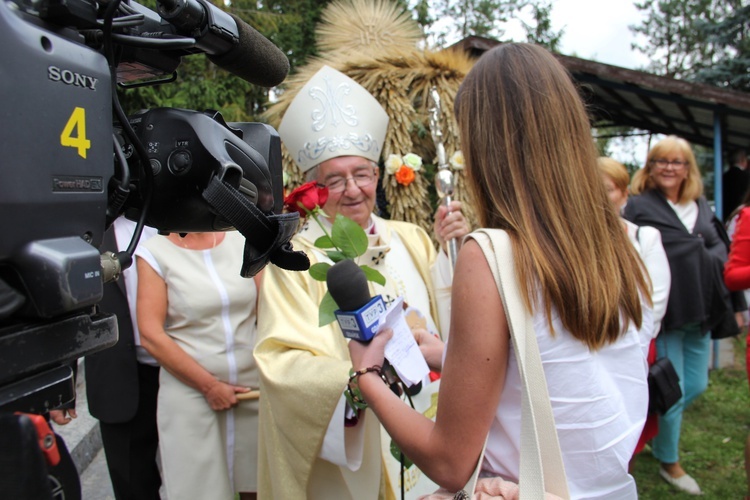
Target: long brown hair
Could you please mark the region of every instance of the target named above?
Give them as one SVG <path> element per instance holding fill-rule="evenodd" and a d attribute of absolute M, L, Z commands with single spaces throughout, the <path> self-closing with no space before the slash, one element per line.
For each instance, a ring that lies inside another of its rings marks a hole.
<path fill-rule="evenodd" d="M 528 44 L 505 44 L 486 52 L 466 77 L 455 99 L 468 180 L 481 226 L 507 230 L 512 241 L 519 283 L 526 292 L 525 301 L 529 310 L 535 299 L 536 284 L 540 286 L 548 322 L 554 305 L 566 330 L 593 349 L 616 340 L 632 320 L 640 328 L 642 314 L 639 290 L 646 298 L 650 296 L 642 264 L 607 197 L 596 162 L 597 154 L 585 108 L 567 72 L 551 54 L 540 47 Z"/>

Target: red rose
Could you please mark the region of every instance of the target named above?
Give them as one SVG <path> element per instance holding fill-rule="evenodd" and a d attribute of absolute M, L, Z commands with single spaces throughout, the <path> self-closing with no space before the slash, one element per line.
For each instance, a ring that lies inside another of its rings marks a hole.
<path fill-rule="evenodd" d="M 307 216 L 309 211 L 313 210 L 317 207 L 322 207 L 326 202 L 328 198 L 328 188 L 324 187 L 318 187 L 317 182 L 309 182 L 299 187 L 294 190 L 285 198 L 284 203 L 288 211 L 293 212 L 298 212 L 302 218 Z"/>

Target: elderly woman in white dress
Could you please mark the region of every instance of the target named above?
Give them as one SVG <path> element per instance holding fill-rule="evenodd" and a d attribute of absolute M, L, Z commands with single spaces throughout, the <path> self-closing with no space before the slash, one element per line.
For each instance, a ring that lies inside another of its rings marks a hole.
<path fill-rule="evenodd" d="M 171 500 L 192 499 L 234 499 L 237 492 L 243 500 L 255 498 L 257 487 L 257 465 L 258 401 L 240 399 L 241 395 L 258 386 L 257 371 L 252 352 L 255 344 L 258 277 L 246 279 L 239 276 L 245 239 L 237 232 L 190 233 L 183 237 L 177 234 L 153 237 L 137 250 L 138 284 L 137 315 L 143 345 L 161 366 L 157 416 L 160 439 L 159 445 L 167 497 Z"/>

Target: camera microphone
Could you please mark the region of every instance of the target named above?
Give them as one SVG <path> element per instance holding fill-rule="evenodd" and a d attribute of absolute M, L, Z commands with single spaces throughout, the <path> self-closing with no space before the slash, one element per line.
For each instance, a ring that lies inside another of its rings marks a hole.
<path fill-rule="evenodd" d="M 158 0 L 157 7 L 159 15 L 177 29 L 179 34 L 195 38 L 197 47 L 208 55 L 209 60 L 218 66 L 251 83 L 266 87 L 273 87 L 284 81 L 290 68 L 288 59 L 283 52 L 264 36 L 241 19 L 220 9 L 204 0 Z"/>
<path fill-rule="evenodd" d="M 289 61 L 283 52 L 265 37 L 249 25 L 231 13 L 230 15 L 236 22 L 239 33 L 239 44 L 222 55 L 209 55 L 209 60 L 218 66 L 247 81 L 265 87 L 273 87 L 283 82 L 290 69 Z"/>
<path fill-rule="evenodd" d="M 329 268 L 326 277 L 329 292 L 340 309 L 334 312 L 343 333 L 346 338 L 367 342 L 373 338 L 379 327 L 379 320 L 386 311 L 385 303 L 380 295 L 371 298 L 365 274 L 359 266 L 351 260 L 345 259 L 335 264 Z"/>

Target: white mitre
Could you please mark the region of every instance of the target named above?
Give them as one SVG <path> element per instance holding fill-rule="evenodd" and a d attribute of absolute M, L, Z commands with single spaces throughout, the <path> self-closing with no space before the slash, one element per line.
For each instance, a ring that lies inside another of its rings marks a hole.
<path fill-rule="evenodd" d="M 389 118 L 376 99 L 363 87 L 346 75 L 328 66 L 323 66 L 302 88 L 289 106 L 278 129 L 279 134 L 287 149 L 301 171 L 305 172 L 324 161 L 341 156 L 359 156 L 378 162 L 381 154 Z"/>

